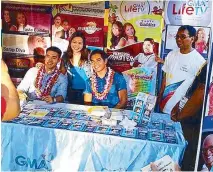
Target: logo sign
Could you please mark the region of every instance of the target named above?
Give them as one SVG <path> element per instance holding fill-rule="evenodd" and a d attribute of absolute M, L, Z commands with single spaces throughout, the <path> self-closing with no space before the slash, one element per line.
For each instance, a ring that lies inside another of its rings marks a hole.
<path fill-rule="evenodd" d="M 87 25 L 86 27 L 78 27 L 78 30 L 84 30 L 86 33 L 91 34 L 96 33 L 94 32 L 102 30 L 102 28 L 98 28 L 96 23 L 94 22 L 87 22 L 86 26 Z"/>
<path fill-rule="evenodd" d="M 159 21 L 151 19 L 144 19 L 136 21 L 136 23 L 138 27 L 147 28 L 155 28 L 159 27 L 160 24 Z"/>
<path fill-rule="evenodd" d="M 185 0 L 181 1 L 168 1 L 167 4 L 167 15 L 168 23 L 166 24 L 180 25 L 189 24 L 187 25 L 200 26 L 207 26 L 210 24 L 211 20 L 211 14 L 212 4 L 210 0 Z"/>
<path fill-rule="evenodd" d="M 20 155 L 15 158 L 15 163 L 20 166 L 33 169 L 40 170 L 46 170 L 50 171 L 52 170 L 51 167 L 50 162 L 53 158 L 53 156 L 46 158 L 48 157 L 42 156 L 40 157 L 42 158 L 36 159 L 31 159 L 27 157 L 25 157 L 21 155 Z"/>
<path fill-rule="evenodd" d="M 150 6 L 148 2 L 149 1 L 134 1 L 136 2 L 126 1 L 125 3 L 123 0 L 120 7 L 121 11 L 121 16 L 123 19 L 124 20 L 130 20 L 133 16 L 135 17 L 140 16 L 144 14 L 149 14 L 150 12 Z"/>

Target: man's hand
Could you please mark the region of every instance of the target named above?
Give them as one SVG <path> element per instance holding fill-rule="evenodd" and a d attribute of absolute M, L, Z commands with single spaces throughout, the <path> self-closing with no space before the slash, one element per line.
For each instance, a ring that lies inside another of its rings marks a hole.
<path fill-rule="evenodd" d="M 53 103 L 54 102 L 53 97 L 52 97 L 49 95 L 42 97 L 42 100 L 48 103 Z"/>
<path fill-rule="evenodd" d="M 179 101 L 174 107 L 171 112 L 171 119 L 176 122 L 178 121 L 178 115 L 180 110 L 179 109 Z"/>

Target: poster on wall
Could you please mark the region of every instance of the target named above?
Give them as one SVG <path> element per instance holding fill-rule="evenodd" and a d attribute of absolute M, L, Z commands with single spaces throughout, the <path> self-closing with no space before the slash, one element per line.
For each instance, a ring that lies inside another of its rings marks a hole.
<path fill-rule="evenodd" d="M 50 34 L 51 28 L 51 6 L 30 5 L 18 4 L 2 3 L 2 32 L 5 33 L 12 33 L 17 34 L 21 33 L 24 34 L 33 33 Z"/>
<path fill-rule="evenodd" d="M 210 28 L 208 27 L 193 27 L 196 29 L 196 33 L 194 45 L 193 45 L 196 50 L 205 58 L 209 57 L 208 56 L 209 45 L 210 33 Z M 181 26 L 173 25 L 167 25 L 166 33 L 165 50 L 166 51 L 175 50 L 173 49 L 178 49 L 178 47 L 176 43 L 176 36 L 178 29 Z"/>
<path fill-rule="evenodd" d="M 48 47 L 50 47 L 51 44 L 50 37 L 45 35 L 22 35 L 8 34 L 4 34 L 2 36 L 3 38 L 2 43 L 3 41 L 2 51 L 5 53 L 9 53 L 28 54 L 32 54 L 34 53 L 34 49 L 39 47 L 43 52 L 44 53 Z"/>
<path fill-rule="evenodd" d="M 114 70 L 122 72 L 138 66 L 145 67 L 157 68 L 157 63 L 155 63 L 155 58 L 159 53 L 158 49 L 160 42 L 161 38 L 162 22 L 162 15 L 163 2 L 142 2 L 136 1 L 132 2 L 128 1 L 126 2 L 122 1 L 120 2 L 110 2 L 109 9 L 109 20 L 108 29 L 107 48 L 107 52 L 110 57 L 109 59 L 112 67 Z M 121 71 L 114 66 L 118 66 L 119 63 L 126 66 L 122 71 Z M 121 57 L 126 56 L 133 57 L 128 59 Z M 136 61 L 138 65 L 134 64 Z"/>
<path fill-rule="evenodd" d="M 134 104 L 135 97 L 136 97 L 139 92 L 148 93 L 152 95 L 155 95 L 156 74 L 156 70 L 149 68 L 136 67 L 129 70 L 127 70 L 122 73 L 126 81 L 127 85 L 128 99 L 127 108 L 131 109 L 131 108 Z"/>
<path fill-rule="evenodd" d="M 67 4 L 55 5 L 54 4 L 52 13 L 53 15 L 52 27 L 52 31 L 53 45 L 58 46 L 62 51 L 66 51 L 69 43 L 68 41 L 72 35 L 75 31 L 81 31 L 84 35 L 86 39 L 86 44 L 88 48 L 92 49 L 95 47 L 99 48 L 103 48 L 104 40 L 104 9 L 105 7 L 104 2 L 96 2 L 98 3 L 80 4 Z"/>
<path fill-rule="evenodd" d="M 211 70 L 211 73 L 209 77 L 210 77 L 209 84 L 206 84 L 207 93 L 206 97 L 207 95 L 207 99 L 205 111 L 205 116 L 213 116 L 213 73 Z"/>
<path fill-rule="evenodd" d="M 213 116 L 207 116 L 209 117 L 204 117 L 202 131 L 202 133 L 200 141 L 200 151 L 199 149 L 200 154 L 197 155 L 197 171 L 213 171 L 213 159 L 212 155 L 213 149 Z"/>
<path fill-rule="evenodd" d="M 125 73 L 125 71 L 130 71 L 136 67 L 147 68 L 154 69 L 156 76 L 158 64 L 159 49 L 161 41 L 161 34 L 163 26 L 163 20 L 162 16 L 163 8 L 163 2 L 149 1 L 113 1 L 109 2 L 108 31 L 107 44 L 107 48 L 108 60 L 110 67 L 116 71 Z M 129 90 L 128 95 L 133 93 Z M 156 88 L 156 83 L 153 83 L 154 87 Z M 136 81 L 140 82 L 140 79 Z"/>
<path fill-rule="evenodd" d="M 209 26 L 211 23 L 212 7 L 212 1 L 208 0 L 180 0 L 182 1 L 176 0 L 177 1 L 171 0 L 169 0 L 165 2 L 165 9 L 167 9 L 165 12 L 165 20 L 166 24 L 179 25 L 183 25 L 202 26 Z"/>
<path fill-rule="evenodd" d="M 8 67 L 8 71 L 12 81 L 16 87 L 17 86 L 18 86 L 21 81 L 25 75 L 28 70 L 35 65 L 34 55 L 22 55 L 14 53 L 3 53 L 3 58 Z"/>

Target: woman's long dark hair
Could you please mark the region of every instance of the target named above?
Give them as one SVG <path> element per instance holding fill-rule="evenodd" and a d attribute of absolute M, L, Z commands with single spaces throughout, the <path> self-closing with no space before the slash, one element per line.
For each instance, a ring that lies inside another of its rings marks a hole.
<path fill-rule="evenodd" d="M 81 54 L 80 63 L 79 65 L 81 66 L 85 61 L 88 61 L 88 53 L 89 53 L 86 47 L 86 41 L 83 33 L 79 31 L 75 31 L 77 32 L 74 32 L 69 40 L 69 44 L 67 50 L 67 59 L 69 62 L 71 58 L 72 61 L 73 57 L 73 51 L 71 47 L 71 43 L 74 38 L 77 37 L 81 37 L 83 41 L 83 47 L 81 51 L 80 50 Z"/>
<path fill-rule="evenodd" d="M 118 36 L 115 36 L 111 30 L 111 33 L 112 37 L 110 41 L 111 41 L 112 45 L 109 47 L 114 48 L 116 46 L 117 46 L 118 43 L 123 36 L 124 38 L 124 34 L 123 25 L 120 21 L 116 21 L 112 23 L 112 28 L 114 24 L 118 26 L 119 34 Z"/>

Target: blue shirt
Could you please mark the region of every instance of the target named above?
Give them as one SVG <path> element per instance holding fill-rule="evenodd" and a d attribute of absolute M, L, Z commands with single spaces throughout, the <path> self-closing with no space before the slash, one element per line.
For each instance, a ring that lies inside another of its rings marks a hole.
<path fill-rule="evenodd" d="M 72 66 L 74 67 L 69 67 L 68 70 L 69 87 L 73 88 L 74 89 L 85 89 L 85 83 L 88 78 L 85 71 L 82 67 Z"/>
<path fill-rule="evenodd" d="M 109 92 L 106 97 L 105 99 L 101 100 L 98 99 L 94 96 L 92 96 L 92 102 L 94 105 L 98 105 L 107 106 L 111 108 L 115 107 L 119 102 L 120 101 L 118 93 L 118 91 L 124 90 L 128 89 L 127 88 L 126 82 L 122 74 L 116 73 L 116 71 L 113 78 L 113 82 Z M 103 92 L 105 84 L 106 84 L 106 78 L 108 74 L 108 71 L 104 77 L 105 78 L 96 77 L 97 81 L 98 88 L 98 92 L 101 93 Z M 93 94 L 92 93 L 91 85 L 91 81 L 89 78 L 86 83 L 86 88 L 84 92 L 85 93 Z"/>
<path fill-rule="evenodd" d="M 38 71 L 38 68 L 34 67 L 30 69 L 29 69 L 21 82 L 17 88 L 17 89 L 22 91 L 26 93 L 30 99 L 37 99 L 37 96 L 35 92 L 36 88 L 35 87 L 35 82 Z M 64 100 L 66 98 L 67 92 L 67 86 L 68 82 L 67 79 L 67 75 L 60 74 L 57 80 L 53 86 L 50 94 L 52 97 L 63 96 Z M 51 74 L 44 73 L 44 77 L 42 80 L 42 89 L 45 87 L 48 80 L 51 76 Z"/>

